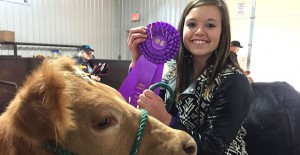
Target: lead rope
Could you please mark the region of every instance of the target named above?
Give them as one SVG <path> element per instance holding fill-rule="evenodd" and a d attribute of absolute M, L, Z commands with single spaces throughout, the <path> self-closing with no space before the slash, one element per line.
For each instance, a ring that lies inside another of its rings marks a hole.
<path fill-rule="evenodd" d="M 145 109 L 141 109 L 142 115 L 139 129 L 133 146 L 131 151 L 130 155 L 136 155 L 137 153 L 141 138 L 144 132 L 145 125 L 147 120 L 147 111 Z M 151 85 L 149 89 L 153 91 L 154 89 L 158 87 L 162 87 L 168 90 L 170 94 L 170 99 L 166 106 L 167 111 L 171 111 L 170 110 L 173 104 L 174 100 L 174 92 L 169 85 L 166 84 L 162 82 L 158 82 L 158 83 Z"/>
<path fill-rule="evenodd" d="M 143 135 L 146 122 L 148 117 L 147 116 L 147 111 L 145 109 L 141 109 L 142 115 L 139 129 L 135 139 L 135 141 L 131 151 L 130 155 L 136 155 L 137 153 L 141 138 Z"/>
<path fill-rule="evenodd" d="M 161 82 L 157 82 L 159 83 L 156 83 L 150 86 L 149 88 L 151 91 L 155 91 L 153 90 L 158 87 L 162 87 L 166 89 L 169 93 L 170 95 L 169 99 L 166 104 L 165 106 L 168 112 L 170 112 L 171 109 L 174 103 L 175 97 L 174 91 L 172 89 L 168 84 Z"/>

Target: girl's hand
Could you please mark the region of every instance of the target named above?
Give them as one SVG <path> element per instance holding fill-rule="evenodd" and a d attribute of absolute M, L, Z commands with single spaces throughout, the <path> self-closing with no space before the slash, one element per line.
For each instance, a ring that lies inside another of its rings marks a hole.
<path fill-rule="evenodd" d="M 154 117 L 163 123 L 167 125 L 169 125 L 170 122 L 172 117 L 167 111 L 165 107 L 165 104 L 162 99 L 158 96 L 152 91 L 148 89 L 147 89 L 139 96 L 139 100 L 137 102 L 139 106 L 139 108 L 142 108 L 147 110 L 148 114 Z"/>
<path fill-rule="evenodd" d="M 147 36 L 146 33 L 147 27 L 144 27 L 140 26 L 142 27 L 138 27 L 130 29 L 130 31 L 127 40 L 128 46 L 131 52 L 132 59 L 132 63 L 131 63 L 130 67 L 134 67 L 135 64 L 139 57 L 140 57 L 141 53 L 139 49 L 138 45 L 146 40 Z"/>

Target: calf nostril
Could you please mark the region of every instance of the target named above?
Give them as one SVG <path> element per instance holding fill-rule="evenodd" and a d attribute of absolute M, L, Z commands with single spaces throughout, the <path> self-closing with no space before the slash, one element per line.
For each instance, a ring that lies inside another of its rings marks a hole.
<path fill-rule="evenodd" d="M 195 154 L 196 149 L 195 146 L 191 146 L 187 147 L 184 147 L 184 149 L 185 153 L 190 154 Z"/>
<path fill-rule="evenodd" d="M 197 152 L 197 147 L 195 141 L 191 139 L 189 140 L 183 145 L 183 149 L 185 153 L 189 155 L 193 155 L 197 153 L 196 150 Z"/>

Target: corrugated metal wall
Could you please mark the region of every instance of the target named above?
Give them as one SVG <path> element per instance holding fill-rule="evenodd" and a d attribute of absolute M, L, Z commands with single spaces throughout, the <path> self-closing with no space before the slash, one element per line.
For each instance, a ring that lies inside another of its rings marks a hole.
<path fill-rule="evenodd" d="M 0 1 L 0 30 L 6 30 L 15 31 L 16 42 L 32 42 L 37 43 L 60 44 L 77 45 L 90 44 L 95 51 L 96 58 L 117 59 L 119 52 L 119 47 L 114 45 L 119 42 L 119 33 L 120 7 L 119 0 L 32 0 L 30 5 Z M 51 55 L 50 49 L 55 49 L 55 47 L 33 47 L 28 46 L 19 48 L 18 53 L 24 57 L 31 57 L 34 55 L 39 53 L 47 56 Z M 70 55 L 77 54 L 76 49 L 63 48 L 62 53 Z M 2 55 L 12 55 L 13 51 L 2 46 L 0 53 Z"/>
<path fill-rule="evenodd" d="M 13 3 L 0 0 L 0 30 L 6 30 L 15 31 L 16 42 L 32 42 L 37 43 L 60 44 L 77 45 L 90 44 L 95 51 L 96 58 L 105 59 L 119 59 L 126 60 L 130 59 L 130 54 L 127 46 L 126 39 L 130 28 L 142 25 L 145 26 L 150 23 L 157 21 L 164 21 L 169 23 L 176 27 L 182 10 L 189 0 L 32 0 L 30 5 L 26 5 L 17 3 Z M 50 49 L 57 49 L 54 47 L 41 47 L 19 46 L 18 53 L 24 57 L 32 57 L 33 55 L 40 54 L 47 56 L 51 55 Z M 12 47 L 2 46 L 0 49 L 0 55 L 13 55 Z M 71 55 L 77 54 L 76 49 L 66 48 L 62 48 L 62 54 Z M 132 13 L 140 13 L 140 21 L 135 22 L 131 22 L 130 17 Z"/>
<path fill-rule="evenodd" d="M 182 11 L 189 0 L 31 0 L 31 5 L 24 5 L 17 3 L 5 2 L 9 0 L 0 0 L 0 30 L 10 30 L 16 32 L 16 41 L 21 42 L 49 43 L 56 44 L 70 44 L 75 45 L 90 44 L 95 50 L 95 57 L 101 59 L 115 59 L 130 60 L 130 55 L 126 41 L 128 33 L 130 28 L 142 25 L 145 26 L 150 23 L 157 21 L 164 21 L 169 23 L 176 27 Z M 274 81 L 278 80 L 290 82 L 300 90 L 299 75 L 295 75 L 293 72 L 299 68 L 299 54 L 297 46 L 300 39 L 299 34 L 300 14 L 299 12 L 300 0 L 287 0 L 284 6 L 280 0 L 257 0 L 253 40 L 251 62 L 251 75 L 255 81 Z M 238 53 L 239 57 L 243 58 L 247 56 L 247 43 L 249 42 L 250 16 L 253 0 L 225 0 L 228 4 L 231 17 L 231 25 L 232 39 L 240 41 L 244 47 Z M 19 54 L 28 57 L 40 53 L 46 55 L 50 55 L 49 48 L 26 47 L 22 47 Z M 0 55 L 12 55 L 13 51 L 2 46 L 0 49 Z M 130 17 L 132 13 L 140 13 L 140 21 L 135 22 L 131 22 Z M 64 49 L 64 53 L 71 54 L 75 53 L 68 52 L 75 49 Z M 241 9 L 240 5 L 244 5 L 244 9 Z M 241 11 L 245 13 L 237 13 Z"/>

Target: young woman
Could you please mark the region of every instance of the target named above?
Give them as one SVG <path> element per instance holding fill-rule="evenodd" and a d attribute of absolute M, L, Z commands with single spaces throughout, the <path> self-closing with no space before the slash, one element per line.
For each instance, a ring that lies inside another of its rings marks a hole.
<path fill-rule="evenodd" d="M 231 39 L 230 30 L 229 16 L 227 7 L 223 0 L 194 0 L 188 3 L 182 14 L 178 27 L 181 38 L 181 47 L 176 59 L 176 64 L 164 78 L 163 81 L 171 85 L 175 81 L 175 90 L 176 98 L 174 106 L 169 114 L 166 110 L 163 99 L 147 89 L 139 97 L 138 103 L 139 107 L 147 110 L 150 115 L 173 128 L 183 130 L 189 133 L 195 140 L 198 146 L 198 154 L 206 155 L 213 154 L 236 154 L 243 155 L 247 154 L 245 147 L 244 137 L 246 132 L 242 125 L 248 111 L 252 98 L 252 91 L 249 83 L 247 79 L 234 56 L 230 51 L 230 43 Z M 138 45 L 146 39 L 146 27 L 138 27 L 130 30 L 129 36 L 127 41 L 132 55 L 132 62 L 130 68 L 134 66 L 140 55 Z"/>

